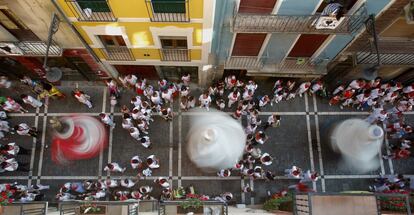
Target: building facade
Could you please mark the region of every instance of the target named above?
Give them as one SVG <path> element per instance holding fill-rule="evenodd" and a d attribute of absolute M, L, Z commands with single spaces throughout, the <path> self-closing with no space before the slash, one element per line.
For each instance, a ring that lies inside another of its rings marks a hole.
<path fill-rule="evenodd" d="M 212 69 L 209 65 L 209 58 L 211 47 L 211 39 L 215 0 L 176 0 L 172 1 L 162 0 L 95 0 L 88 1 L 80 0 L 54 0 L 72 24 L 100 59 L 113 77 L 129 74 L 135 74 L 140 77 L 150 79 L 166 78 L 170 80 L 177 80 L 185 73 L 190 73 L 193 81 L 201 84 L 205 83 Z"/>
<path fill-rule="evenodd" d="M 409 0 L 393 0 L 384 11 L 376 16 L 375 22 L 370 22 L 371 26 L 367 26 L 371 30 L 367 30 L 360 34 L 358 38 L 351 42 L 337 58 L 331 66 L 329 74 L 326 79 L 331 82 L 336 83 L 340 81 L 339 78 L 343 80 L 348 80 L 356 78 L 367 78 L 367 76 L 378 76 L 387 80 L 394 79 L 402 82 L 409 83 L 414 80 L 414 24 L 413 20 L 414 8 L 414 2 Z"/>
<path fill-rule="evenodd" d="M 231 73 L 250 76 L 312 78 L 322 77 L 328 73 L 328 67 L 348 45 L 364 31 L 367 18 L 370 13 L 376 16 L 388 8 L 394 0 L 349 0 L 339 1 L 346 9 L 346 15 L 332 25 L 324 26 L 320 14 L 327 5 L 327 1 L 320 0 L 228 0 L 216 5 L 216 15 L 214 27 L 213 46 L 216 67 L 221 68 L 222 73 L 218 72 L 218 76 L 226 75 Z"/>
<path fill-rule="evenodd" d="M 22 1 L 2 0 L 0 3 L 0 38 L 1 49 L 0 64 L 1 65 L 0 73 L 15 79 L 23 75 L 28 75 L 33 78 L 40 79 L 48 78 L 48 75 L 43 64 L 46 53 L 49 30 L 51 23 L 53 13 L 58 13 L 51 1 L 20 0 Z M 58 80 L 92 81 L 104 79 L 109 77 L 103 67 L 97 63 L 93 56 L 90 55 L 76 35 L 66 23 L 60 19 L 59 27 L 53 36 L 49 51 L 48 57 L 47 67 L 52 68 L 57 68 L 61 71 L 62 77 Z"/>

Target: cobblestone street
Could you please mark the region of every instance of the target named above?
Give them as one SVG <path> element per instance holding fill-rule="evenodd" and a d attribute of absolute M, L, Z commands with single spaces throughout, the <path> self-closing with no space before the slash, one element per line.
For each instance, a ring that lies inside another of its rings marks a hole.
<path fill-rule="evenodd" d="M 31 155 L 19 155 L 17 161 L 30 163 L 30 172 L 9 172 L 0 174 L 0 182 L 16 182 L 29 185 L 39 183 L 52 186 L 50 190 L 46 191 L 46 200 L 53 200 L 60 187 L 66 182 L 111 178 L 118 179 L 136 176 L 136 171 L 130 168 L 129 161 L 132 156 L 139 155 L 144 157 L 154 154 L 160 158 L 160 168 L 154 171 L 151 177 L 142 178 L 136 186 L 153 185 L 153 180 L 159 176 L 168 177 L 172 183 L 173 187 L 193 185 L 198 194 L 218 195 L 224 191 L 232 192 L 235 197 L 235 202 L 248 204 L 261 203 L 267 198 L 266 190 L 278 191 L 298 182 L 284 176 L 284 169 L 289 168 L 293 165 L 298 166 L 305 170 L 309 169 L 318 171 L 322 177 L 312 187 L 318 191 L 329 192 L 356 190 L 367 190 L 373 179 L 380 173 L 385 174 L 402 173 L 409 176 L 414 173 L 414 159 L 396 160 L 391 161 L 380 159 L 380 168 L 374 171 L 366 173 L 360 173 L 342 164 L 340 155 L 333 152 L 329 145 L 330 131 L 335 123 L 348 118 L 365 118 L 369 113 L 349 109 L 341 110 L 336 107 L 329 106 L 327 100 L 312 96 L 297 97 L 293 100 L 265 107 L 259 115 L 264 122 L 273 112 L 282 116 L 281 126 L 277 128 L 270 128 L 266 132 L 270 139 L 261 148 L 263 152 L 268 152 L 274 159 L 273 164 L 264 169 L 277 172 L 277 180 L 268 183 L 263 180 L 250 180 L 242 177 L 235 170 L 229 178 L 220 178 L 214 173 L 205 173 L 200 170 L 190 161 L 186 151 L 186 136 L 189 129 L 189 117 L 198 113 L 186 112 L 180 112 L 177 100 L 173 106 L 175 116 L 171 122 L 166 122 L 159 116 L 154 117 L 155 121 L 150 125 L 149 134 L 153 143 L 152 149 L 145 149 L 132 138 L 121 126 L 120 104 L 130 105 L 129 100 L 135 93 L 131 91 L 124 91 L 118 104 L 114 109 L 110 107 L 106 88 L 101 86 L 80 86 L 82 90 L 91 96 L 94 107 L 90 109 L 78 103 L 71 95 L 72 87 L 59 87 L 67 96 L 64 100 L 53 100 L 48 108 L 32 109 L 27 114 L 10 114 L 10 122 L 12 126 L 23 122 L 36 127 L 42 132 L 37 140 L 27 136 L 9 135 L 7 140 L 1 140 L 1 143 L 15 142 L 23 147 L 32 151 Z M 109 141 L 109 147 L 98 156 L 92 159 L 77 161 L 67 166 L 56 165 L 51 159 L 51 138 L 53 130 L 48 123 L 48 119 L 53 116 L 88 115 L 97 117 L 100 112 L 109 112 L 115 117 L 116 128 L 110 130 Z M 112 160 L 128 168 L 124 174 L 108 174 L 103 171 L 103 166 Z M 27 92 L 29 89 L 17 87 L 12 89 L 1 91 L 1 96 L 10 95 L 17 100 L 19 93 Z M 262 95 L 270 92 L 271 81 L 260 83 L 256 95 Z M 255 191 L 251 194 L 245 194 L 241 192 L 241 187 L 248 183 Z M 193 87 L 192 94 L 198 98 L 200 91 Z M 408 122 L 412 122 L 413 117 L 410 111 L 406 116 Z M 159 187 L 155 187 L 153 196 L 158 196 L 160 192 Z M 235 110 L 226 109 L 229 114 Z M 245 123 L 244 117 L 241 123 Z"/>

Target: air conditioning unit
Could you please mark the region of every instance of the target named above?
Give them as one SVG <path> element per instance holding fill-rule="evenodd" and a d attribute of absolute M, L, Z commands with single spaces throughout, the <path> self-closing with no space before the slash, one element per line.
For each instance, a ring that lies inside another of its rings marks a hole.
<path fill-rule="evenodd" d="M 410 1 L 410 3 L 404 7 L 405 15 L 407 23 L 408 24 L 414 24 L 414 1 Z"/>

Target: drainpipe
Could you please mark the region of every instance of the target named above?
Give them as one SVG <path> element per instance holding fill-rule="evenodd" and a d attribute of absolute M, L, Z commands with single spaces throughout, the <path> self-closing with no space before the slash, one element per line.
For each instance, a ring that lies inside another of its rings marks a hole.
<path fill-rule="evenodd" d="M 59 13 L 63 18 L 66 23 L 68 23 L 68 24 L 72 30 L 77 36 L 86 49 L 89 54 L 93 57 L 95 61 L 106 69 L 109 73 L 110 77 L 117 79 L 117 74 L 112 73 L 111 69 L 106 68 L 106 67 L 92 49 L 89 45 L 74 26 L 73 25 L 72 23 L 64 13 L 57 3 L 56 4 L 56 0 L 51 0 L 52 3 Z"/>

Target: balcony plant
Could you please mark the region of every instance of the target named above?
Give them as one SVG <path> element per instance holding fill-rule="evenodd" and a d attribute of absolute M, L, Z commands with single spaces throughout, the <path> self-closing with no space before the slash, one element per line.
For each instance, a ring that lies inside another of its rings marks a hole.
<path fill-rule="evenodd" d="M 9 204 L 13 203 L 13 199 L 11 198 L 12 196 L 12 192 L 9 190 L 5 190 L 0 193 L 0 213 L 1 215 L 4 211 L 4 206 L 8 205 Z"/>
<path fill-rule="evenodd" d="M 263 205 L 263 209 L 270 212 L 283 211 L 293 211 L 293 194 L 291 193 L 289 193 L 285 196 L 277 196 L 266 201 Z"/>
<path fill-rule="evenodd" d="M 102 215 L 106 214 L 106 207 L 102 205 L 92 204 L 90 203 L 86 203 L 80 207 L 80 213 L 83 214 L 87 214 Z"/>
<path fill-rule="evenodd" d="M 177 212 L 180 214 L 186 214 L 192 212 L 195 214 L 203 214 L 204 209 L 203 208 L 203 202 L 202 204 L 203 197 L 196 194 L 187 194 L 186 197 L 186 199 L 180 203 L 179 207 L 177 208 Z"/>

